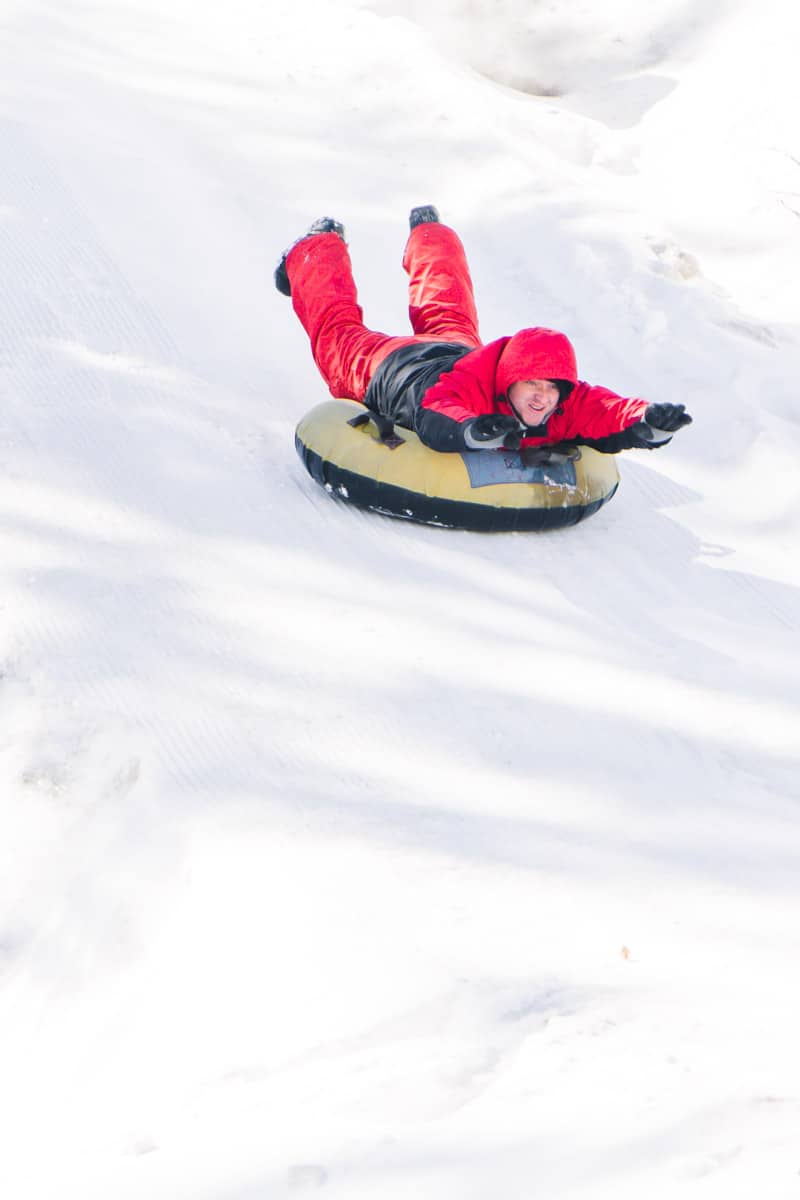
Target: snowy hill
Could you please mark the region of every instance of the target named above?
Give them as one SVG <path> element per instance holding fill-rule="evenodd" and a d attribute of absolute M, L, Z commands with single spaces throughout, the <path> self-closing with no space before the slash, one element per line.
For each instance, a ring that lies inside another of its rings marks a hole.
<path fill-rule="evenodd" d="M 0 1187 L 12 1200 L 265 1200 L 314 1191 L 333 1200 L 478 1200 L 793 1197 L 798 1185 L 800 946 L 799 726 L 800 184 L 796 13 L 776 3 L 575 5 L 371 0 L 107 2 L 0 0 L 0 546 L 0 1031 Z M 368 322 L 395 333 L 407 330 L 401 257 L 410 206 L 434 202 L 467 244 L 486 340 L 534 323 L 562 328 L 577 346 L 580 377 L 655 401 L 685 401 L 695 420 L 665 451 L 624 455 L 619 495 L 582 527 L 547 535 L 482 536 L 404 525 L 336 505 L 306 476 L 291 445 L 296 420 L 325 394 L 290 304 L 271 285 L 277 255 L 319 214 L 344 220 Z"/>

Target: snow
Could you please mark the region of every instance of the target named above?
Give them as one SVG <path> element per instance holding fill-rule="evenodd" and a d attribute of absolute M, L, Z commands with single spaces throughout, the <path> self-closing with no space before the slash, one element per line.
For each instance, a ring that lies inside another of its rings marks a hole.
<path fill-rule="evenodd" d="M 13 1199 L 260 1200 L 313 1192 L 337 1200 L 648 1197 L 690 1200 L 796 1197 L 800 1172 L 798 663 L 800 148 L 797 133 L 797 11 L 771 0 L 589 4 L 397 0 L 270 1 L 0 0 L 0 547 L 0 1062 L 0 1188 Z M 467 243 L 486 340 L 535 322 L 566 330 L 576 344 L 581 377 L 657 401 L 685 401 L 696 422 L 663 451 L 624 455 L 618 496 L 583 526 L 550 534 L 479 536 L 364 515 L 316 487 L 293 452 L 293 425 L 324 393 L 299 325 L 270 278 L 278 253 L 320 214 L 344 220 L 369 323 L 398 332 L 407 328 L 401 256 L 409 207 L 434 202 Z"/>

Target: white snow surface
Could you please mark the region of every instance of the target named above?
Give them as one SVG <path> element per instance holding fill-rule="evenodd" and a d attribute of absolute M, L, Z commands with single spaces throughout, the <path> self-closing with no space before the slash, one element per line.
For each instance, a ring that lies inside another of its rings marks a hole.
<path fill-rule="evenodd" d="M 0 0 L 0 856 L 0 1193 L 9 1200 L 271 1200 L 312 1192 L 333 1200 L 789 1199 L 800 1195 L 800 788 L 800 402 L 800 148 L 797 8 L 773 0 L 546 2 L 444 0 Z M 409 207 L 434 202 L 467 244 L 486 341 L 534 323 L 564 329 L 576 344 L 581 377 L 656 402 L 685 401 L 695 422 L 662 451 L 623 455 L 619 495 L 584 525 L 545 535 L 478 535 L 421 527 L 362 513 L 328 496 L 305 473 L 293 449 L 293 425 L 325 392 L 289 302 L 272 287 L 280 251 L 323 213 L 345 221 L 368 322 L 396 333 L 407 330 L 402 253 Z"/>

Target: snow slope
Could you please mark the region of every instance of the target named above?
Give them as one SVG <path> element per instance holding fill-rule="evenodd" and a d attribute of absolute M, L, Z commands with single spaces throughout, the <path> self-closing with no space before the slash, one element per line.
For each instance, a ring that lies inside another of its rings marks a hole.
<path fill-rule="evenodd" d="M 595 1198 L 796 1197 L 800 1170 L 798 719 L 800 360 L 796 280 L 800 271 L 797 15 L 772 0 L 641 6 L 447 2 L 194 0 L 0 0 L 0 712 L 0 1106 L 2 1194 L 17 1199 L 265 1200 L 314 1191 L 334 1200 Z M 534 322 L 565 329 L 577 345 L 581 377 L 657 401 L 684 400 L 696 421 L 663 452 L 625 455 L 619 496 L 584 526 L 548 535 L 487 537 L 408 526 L 337 506 L 305 474 L 291 447 L 294 423 L 324 393 L 296 319 L 270 279 L 278 252 L 322 212 L 344 219 L 368 318 L 377 328 L 406 328 L 401 256 L 409 206 L 434 201 L 467 243 L 486 340 Z"/>

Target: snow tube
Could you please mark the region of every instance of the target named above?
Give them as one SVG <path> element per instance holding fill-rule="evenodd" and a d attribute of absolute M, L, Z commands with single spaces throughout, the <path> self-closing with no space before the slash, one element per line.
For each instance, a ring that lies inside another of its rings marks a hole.
<path fill-rule="evenodd" d="M 332 495 L 357 506 L 382 514 L 441 527 L 491 532 L 547 530 L 575 524 L 597 511 L 615 493 L 619 480 L 615 459 L 586 447 L 572 448 L 574 459 L 547 461 L 549 449 L 439 453 L 423 445 L 414 432 L 393 425 L 358 402 L 332 399 L 315 407 L 299 423 L 294 436 L 298 454 L 312 477 Z"/>

